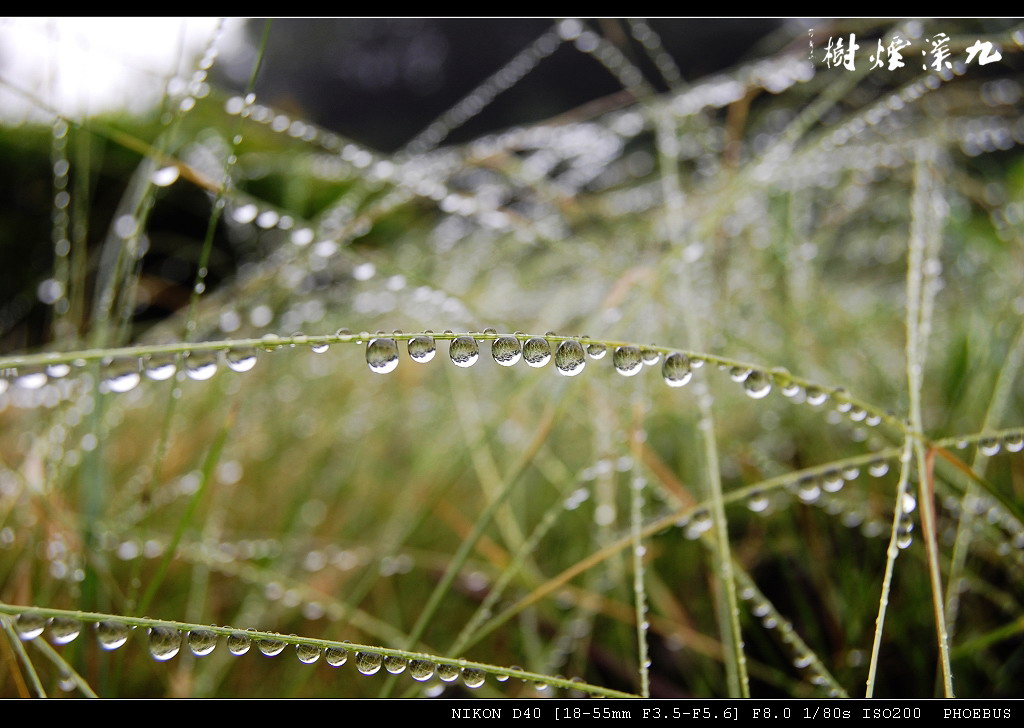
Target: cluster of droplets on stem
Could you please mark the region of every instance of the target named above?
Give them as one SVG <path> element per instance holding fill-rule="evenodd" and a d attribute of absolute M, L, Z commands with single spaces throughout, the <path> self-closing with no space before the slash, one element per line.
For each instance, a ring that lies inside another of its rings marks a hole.
<path fill-rule="evenodd" d="M 480 343 L 490 341 L 492 358 L 501 367 L 510 367 L 522 361 L 532 368 L 541 368 L 553 361 L 557 371 L 564 376 L 576 376 L 584 370 L 588 360 L 602 360 L 606 355 L 609 347 L 586 336 L 560 339 L 552 351 L 554 332 L 549 332 L 543 337 L 517 333 L 500 335 L 489 327 L 478 336 L 471 333 L 456 336 L 450 329 L 443 334 L 449 340 L 449 358 L 457 367 L 470 368 L 480 360 Z M 765 371 L 754 367 L 720 364 L 718 368 L 727 372 L 731 380 L 742 385 L 745 394 L 756 401 L 767 397 L 776 385 L 785 397 L 819 408 L 832 397 L 836 398 L 836 412 L 848 417 L 851 422 L 874 427 L 882 423 L 883 417 L 848 401 L 842 388 L 827 392 L 818 387 L 800 385 L 784 370 Z M 666 385 L 674 388 L 683 387 L 692 380 L 694 370 L 706 363 L 702 357 L 672 351 L 664 353 L 655 346 L 620 345 L 615 347 L 611 357 L 614 370 L 625 378 L 635 376 L 645 368 L 661 365 L 662 378 Z M 367 338 L 366 361 L 372 372 L 383 374 L 396 371 L 401 359 L 396 331 L 390 336 L 379 330 L 373 338 L 365 331 L 359 336 Z M 406 345 L 409 358 L 415 362 L 426 363 L 434 359 L 437 347 L 433 333 L 428 331 L 409 338 Z"/>
<path fill-rule="evenodd" d="M 863 504 L 857 504 L 848 497 L 841 498 L 841 492 L 846 484 L 859 478 L 865 472 L 873 478 L 882 478 L 890 472 L 890 461 L 887 457 L 875 456 L 865 461 L 863 465 L 849 464 L 842 466 L 819 468 L 798 476 L 785 479 L 776 479 L 773 487 L 754 487 L 745 497 L 744 501 L 748 510 L 760 516 L 768 516 L 783 501 L 787 501 L 786 492 L 803 505 L 818 507 L 828 514 L 839 518 L 843 525 L 850 528 L 860 528 L 862 535 L 868 538 L 878 538 L 886 532 L 884 522 L 868 514 Z M 905 509 L 905 541 L 900 541 L 901 548 L 909 547 L 912 528 L 909 518 L 915 504 L 913 496 L 908 495 L 903 502 Z"/>
<path fill-rule="evenodd" d="M 749 603 L 750 613 L 761 621 L 762 626 L 767 630 L 776 631 L 793 656 L 792 663 L 795 668 L 808 671 L 811 684 L 824 690 L 829 697 L 848 697 L 825 670 L 820 662 L 799 636 L 792 624 L 781 615 L 764 595 L 760 593 L 752 583 L 747 583 L 739 592 L 740 599 Z"/>
<path fill-rule="evenodd" d="M 407 673 L 417 682 L 426 682 L 435 677 L 446 684 L 460 679 L 467 688 L 478 688 L 484 684 L 487 674 L 477 667 L 463 664 L 459 666 L 420 658 L 412 659 L 397 655 L 386 655 L 370 650 L 359 650 L 354 653 L 353 664 L 360 674 L 368 676 L 377 674 L 382 668 L 392 675 Z M 179 654 L 183 642 L 194 657 L 207 657 L 217 649 L 220 637 L 216 632 L 206 629 L 181 630 L 171 626 L 158 625 L 147 628 L 148 650 L 153 659 L 160 662 L 171 660 Z M 48 632 L 49 642 L 59 646 L 71 643 L 80 635 L 83 625 L 78 619 L 62 616 L 48 618 L 31 610 L 17 615 L 13 621 L 16 633 L 23 641 L 31 641 Z M 234 631 L 225 636 L 225 645 L 230 655 L 239 656 L 247 654 L 254 641 L 263 656 L 275 657 L 283 653 L 288 645 L 285 640 L 262 636 L 254 636 L 242 631 Z M 306 642 L 296 642 L 293 647 L 298 661 L 305 664 L 314 664 L 322 658 L 327 665 L 337 668 L 348 663 L 350 650 L 336 645 L 324 647 Z M 103 620 L 93 624 L 98 645 L 105 650 L 116 650 L 125 645 L 135 628 L 118 620 Z M 508 676 L 498 675 L 497 679 L 503 683 Z"/>
<path fill-rule="evenodd" d="M 257 362 L 257 349 L 247 345 L 226 345 L 221 349 L 198 348 L 181 352 L 156 352 L 139 356 L 115 356 L 101 360 L 100 392 L 121 393 L 133 391 L 142 380 L 163 381 L 177 377 L 201 382 L 213 378 L 222 364 L 238 374 L 252 370 Z M 499 335 L 494 329 L 485 329 L 482 336 L 470 334 L 455 336 L 449 329 L 443 333 L 449 341 L 449 357 L 454 365 L 467 369 L 479 362 L 481 342 L 490 340 L 492 357 L 499 366 L 510 367 L 522 360 L 532 368 L 542 368 L 553 360 L 557 371 L 567 377 L 580 374 L 589 360 L 601 360 L 607 355 L 608 347 L 585 336 L 560 339 L 552 351 L 551 331 L 543 337 L 519 333 Z M 783 396 L 818 408 L 834 397 L 837 403 L 830 417 L 845 416 L 854 424 L 874 427 L 882 423 L 883 417 L 849 401 L 843 388 L 827 391 L 815 386 L 801 386 L 783 368 L 768 372 L 750 366 L 718 364 L 731 380 L 742 385 L 746 395 L 755 400 L 764 398 L 776 387 Z M 615 371 L 628 378 L 660 363 L 663 381 L 670 387 L 683 387 L 692 380 L 693 372 L 705 363 L 703 358 L 678 352 L 662 352 L 655 346 L 616 345 L 611 358 Z M 393 373 L 401 361 L 397 329 L 389 337 L 382 330 L 371 336 L 367 331 L 354 335 L 347 329 L 339 329 L 334 336 L 357 343 L 366 342 L 366 362 L 373 373 Z M 13 384 L 18 390 L 38 391 L 51 381 L 65 378 L 75 369 L 88 365 L 81 359 L 68 363 L 64 362 L 6 370 L 0 378 L 0 396 Z M 434 360 L 438 346 L 431 331 L 409 337 L 405 343 L 410 360 L 424 364 Z M 264 336 L 259 348 L 270 352 L 286 346 L 306 345 L 318 355 L 330 349 L 327 342 L 310 342 L 304 335 L 296 333 L 288 341 L 270 333 Z M 1002 451 L 1019 452 L 1022 446 L 1019 433 L 983 439 L 978 448 L 988 456 Z"/>
<path fill-rule="evenodd" d="M 257 363 L 257 353 L 254 347 L 236 346 L 221 351 L 211 350 L 195 350 L 182 353 L 154 353 L 141 356 L 119 356 L 103 359 L 100 363 L 99 391 L 103 393 L 123 394 L 132 391 L 145 379 L 158 382 L 172 379 L 180 373 L 182 378 L 197 381 L 205 381 L 214 377 L 222 362 L 230 370 L 239 373 L 249 372 Z M 12 384 L 19 390 L 32 391 L 42 390 L 49 382 L 63 380 L 74 371 L 88 366 L 85 360 L 77 360 L 71 364 L 60 361 L 49 365 L 24 367 L 9 371 L 0 377 L 0 395 L 4 394 Z M 313 345 L 312 351 L 326 351 L 326 345 Z"/>
<path fill-rule="evenodd" d="M 522 361 L 532 368 L 541 368 L 553 361 L 556 371 L 565 376 L 576 376 L 584 370 L 588 360 L 599 360 L 605 357 L 608 348 L 602 343 L 589 341 L 589 337 L 569 338 L 559 341 L 552 352 L 552 342 L 546 337 L 557 336 L 550 332 L 543 337 L 535 336 L 530 337 L 520 333 L 500 335 L 493 329 L 485 329 L 483 334 L 491 343 L 492 358 L 499 366 L 510 367 Z M 371 371 L 382 374 L 393 372 L 399 366 L 400 356 L 398 341 L 391 337 L 401 333 L 396 331 L 390 337 L 380 331 L 366 343 L 366 362 Z M 618 346 L 613 355 L 613 364 L 616 371 L 623 376 L 634 376 L 645 366 L 655 366 L 662 361 L 662 353 L 653 347 Z M 703 361 L 697 358 L 692 359 L 681 353 L 674 352 L 667 355 L 662 366 L 662 377 L 669 387 L 682 387 L 692 379 L 692 370 L 702 365 Z M 462 368 L 471 367 L 479 361 L 481 340 L 470 334 L 455 336 L 451 330 L 444 332 L 446 338 L 450 338 L 449 357 L 453 364 Z M 426 363 L 434 359 L 437 344 L 431 331 L 407 339 L 407 354 L 413 362 Z"/>

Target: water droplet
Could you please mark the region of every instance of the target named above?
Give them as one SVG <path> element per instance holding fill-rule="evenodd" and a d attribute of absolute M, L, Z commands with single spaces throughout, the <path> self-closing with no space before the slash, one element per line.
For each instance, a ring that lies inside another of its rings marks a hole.
<path fill-rule="evenodd" d="M 499 365 L 506 366 L 512 366 L 518 362 L 522 356 L 522 350 L 518 339 L 513 336 L 501 336 L 493 341 L 492 346 L 492 356 Z"/>
<path fill-rule="evenodd" d="M 439 664 L 436 669 L 436 673 L 439 679 L 444 682 L 452 682 L 458 679 L 460 673 L 459 668 L 453 665 L 445 664 Z"/>
<path fill-rule="evenodd" d="M 704 508 L 698 508 L 692 515 L 688 522 L 686 530 L 684 534 L 687 539 L 694 540 L 698 538 L 713 527 L 713 520 L 711 514 Z"/>
<path fill-rule="evenodd" d="M 250 638 L 242 632 L 235 632 L 228 636 L 226 642 L 227 648 L 232 655 L 240 656 L 245 654 L 249 651 L 251 644 Z"/>
<path fill-rule="evenodd" d="M 479 346 L 475 339 L 469 336 L 459 336 L 450 343 L 449 354 L 452 361 L 457 366 L 465 368 L 474 365 L 477 361 L 479 357 Z"/>
<path fill-rule="evenodd" d="M 776 383 L 779 385 L 781 394 L 788 398 L 793 398 L 798 396 L 802 392 L 802 387 L 797 383 L 788 378 L 786 375 L 780 374 L 776 374 Z"/>
<path fill-rule="evenodd" d="M 436 351 L 436 347 L 434 339 L 430 336 L 416 336 L 409 340 L 407 345 L 409 357 L 414 361 L 421 363 L 426 363 L 430 361 L 434 358 Z"/>
<path fill-rule="evenodd" d="M 884 532 L 885 528 L 881 521 L 872 519 L 872 520 L 865 521 L 861 527 L 861 533 L 868 538 L 875 538 L 880 536 Z"/>
<path fill-rule="evenodd" d="M 1003 440 L 1003 444 L 1008 452 L 1014 453 L 1019 452 L 1024 448 L 1024 434 L 1010 434 L 1005 436 Z"/>
<path fill-rule="evenodd" d="M 842 471 L 843 478 L 848 481 L 852 481 L 859 477 L 860 473 L 859 467 L 855 466 L 846 466 Z"/>
<path fill-rule="evenodd" d="M 868 473 L 872 476 L 877 478 L 885 476 L 889 471 L 889 463 L 884 460 L 875 460 L 868 464 Z"/>
<path fill-rule="evenodd" d="M 828 398 L 828 394 L 816 387 L 807 387 L 806 394 L 807 402 L 813 406 L 819 406 L 825 403 Z"/>
<path fill-rule="evenodd" d="M 96 624 L 96 634 L 98 642 L 103 649 L 108 650 L 113 650 L 119 648 L 127 641 L 129 634 L 129 628 L 123 623 L 111 620 L 109 621 L 102 621 Z"/>
<path fill-rule="evenodd" d="M 41 388 L 46 384 L 48 379 L 46 374 L 42 369 L 21 368 L 18 373 L 15 380 L 15 384 L 22 389 L 35 390 Z"/>
<path fill-rule="evenodd" d="M 738 383 L 743 382 L 749 377 L 752 372 L 752 370 L 748 368 L 740 366 L 732 366 L 729 371 L 729 376 L 733 381 Z"/>
<path fill-rule="evenodd" d="M 991 438 L 984 438 L 979 441 L 979 448 L 982 453 L 987 456 L 992 456 L 998 454 L 1001 448 L 1001 443 L 997 439 L 989 437 Z"/>
<path fill-rule="evenodd" d="M 753 399 L 762 399 L 770 393 L 772 387 L 770 378 L 763 372 L 754 369 L 744 380 L 744 389 L 746 394 Z"/>
<path fill-rule="evenodd" d="M 556 350 L 554 359 L 557 370 L 562 374 L 566 376 L 576 376 L 584 370 L 586 363 L 586 357 L 582 346 L 577 340 L 566 340 L 561 343 Z"/>
<path fill-rule="evenodd" d="M 256 217 L 259 211 L 257 205 L 250 203 L 235 208 L 232 212 L 232 218 L 237 222 L 243 224 L 247 224 L 253 221 Z"/>
<path fill-rule="evenodd" d="M 400 674 L 404 672 L 409 665 L 409 661 L 407 659 L 397 656 L 389 655 L 384 657 L 383 662 L 385 669 L 392 674 Z"/>
<path fill-rule="evenodd" d="M 175 354 L 156 354 L 147 358 L 144 363 L 144 370 L 147 377 L 152 380 L 157 381 L 163 381 L 173 377 L 177 369 Z"/>
<path fill-rule="evenodd" d="M 532 367 L 542 367 L 550 361 L 551 357 L 551 353 L 550 346 L 546 339 L 535 337 L 526 341 L 523 346 L 523 357 L 527 364 Z"/>
<path fill-rule="evenodd" d="M 692 372 L 689 359 L 686 355 L 676 352 L 667 356 L 662 367 L 662 373 L 665 383 L 671 387 L 681 387 L 686 385 L 692 378 Z"/>
<path fill-rule="evenodd" d="M 184 362 L 186 375 L 191 379 L 198 381 L 203 381 L 212 378 L 216 372 L 218 367 L 216 353 L 207 351 L 202 352 L 198 351 L 188 352 L 184 355 Z"/>
<path fill-rule="evenodd" d="M 384 374 L 394 371 L 399 363 L 399 353 L 396 341 L 391 338 L 376 338 L 369 341 L 366 351 L 366 361 L 371 371 L 380 374 Z"/>
<path fill-rule="evenodd" d="M 641 347 L 641 357 L 644 365 L 649 366 L 653 366 L 659 363 L 661 359 L 661 353 L 654 349 L 649 347 Z"/>
<path fill-rule="evenodd" d="M 326 649 L 324 654 L 324 658 L 327 664 L 333 667 L 340 667 L 346 663 L 348 658 L 348 651 L 339 647 L 332 646 Z"/>
<path fill-rule="evenodd" d="M 49 637 L 51 642 L 56 645 L 62 645 L 67 644 L 75 640 L 81 632 L 82 625 L 79 621 L 68 617 L 55 617 L 51 622 L 50 626 Z"/>
<path fill-rule="evenodd" d="M 642 358 L 638 348 L 630 346 L 622 346 L 617 347 L 613 355 L 613 363 L 614 367 L 618 373 L 624 376 L 633 376 L 640 372 L 643 365 Z"/>
<path fill-rule="evenodd" d="M 310 346 L 312 352 L 318 354 L 326 353 L 329 349 L 329 344 L 325 343 L 318 343 Z"/>
<path fill-rule="evenodd" d="M 355 654 L 354 663 L 357 670 L 364 675 L 372 675 L 377 673 L 380 669 L 382 665 L 383 659 L 379 653 L 371 652 L 364 652 L 360 651 Z"/>
<path fill-rule="evenodd" d="M 119 359 L 111 362 L 105 366 L 100 388 L 101 392 L 125 393 L 135 388 L 140 381 L 139 363 L 138 359 Z"/>
<path fill-rule="evenodd" d="M 15 628 L 18 635 L 24 641 L 35 639 L 43 632 L 47 625 L 47 618 L 33 612 L 25 612 L 17 616 L 15 620 Z"/>
<path fill-rule="evenodd" d="M 71 369 L 70 365 L 66 363 L 58 363 L 56 364 L 47 365 L 45 370 L 47 375 L 52 378 L 61 378 L 66 376 L 70 373 Z"/>
<path fill-rule="evenodd" d="M 859 422 L 864 421 L 867 416 L 867 412 L 862 408 L 857 406 L 853 406 L 849 412 L 849 416 L 851 420 L 855 422 Z"/>
<path fill-rule="evenodd" d="M 912 544 L 913 538 L 911 531 L 909 530 L 905 531 L 901 530 L 897 534 L 896 545 L 901 550 L 907 549 Z"/>
<path fill-rule="evenodd" d="M 211 654 L 217 646 L 217 635 L 211 631 L 205 630 L 193 630 L 189 631 L 187 640 L 189 648 L 193 654 L 198 657 L 202 657 Z"/>
<path fill-rule="evenodd" d="M 257 357 L 256 350 L 250 347 L 230 348 L 225 354 L 225 360 L 229 368 L 233 371 L 241 373 L 249 371 L 255 366 Z"/>
<path fill-rule="evenodd" d="M 271 657 L 279 655 L 286 648 L 286 643 L 279 640 L 267 638 L 257 640 L 257 645 L 260 652 L 266 656 Z"/>
<path fill-rule="evenodd" d="M 821 483 L 823 490 L 830 493 L 835 493 L 842 489 L 845 484 L 845 480 L 841 472 L 837 470 L 828 470 L 823 474 Z"/>
<path fill-rule="evenodd" d="M 881 423 L 882 419 L 881 415 L 875 414 L 870 414 L 866 416 L 864 421 L 866 426 L 872 427 L 876 427 Z"/>
<path fill-rule="evenodd" d="M 180 649 L 181 643 L 181 633 L 176 629 L 158 626 L 149 629 L 149 650 L 154 659 L 158 661 L 166 661 L 171 659 L 177 655 Z"/>
<path fill-rule="evenodd" d="M 505 674 L 499 674 L 495 676 L 496 681 L 502 683 L 509 681 L 509 676 Z M 603 352 L 601 356 L 604 356 Z"/>
<path fill-rule="evenodd" d="M 409 671 L 412 678 L 417 681 L 422 682 L 429 680 L 433 677 L 436 669 L 435 664 L 427 660 L 417 659 L 411 661 L 409 665 Z"/>
<path fill-rule="evenodd" d="M 815 503 L 821 495 L 821 489 L 818 479 L 814 477 L 804 477 L 799 480 L 797 486 L 797 495 L 801 501 L 808 504 Z"/>
<path fill-rule="evenodd" d="M 747 502 L 747 506 L 750 511 L 757 513 L 761 513 L 767 510 L 770 504 L 769 498 L 760 490 L 755 490 L 749 495 Z"/>
<path fill-rule="evenodd" d="M 164 167 L 153 172 L 151 176 L 151 180 L 153 184 L 159 187 L 167 187 L 174 183 L 180 177 L 180 171 L 178 167 L 173 165 Z"/>
<path fill-rule="evenodd" d="M 799 655 L 793 659 L 793 665 L 799 669 L 803 669 L 807 667 L 812 663 L 813 659 L 811 655 Z"/>
<path fill-rule="evenodd" d="M 485 673 L 477 668 L 467 667 L 462 670 L 462 676 L 464 684 L 470 688 L 477 688 L 483 685 L 485 681 Z M 582 355 L 582 346 L 580 352 Z"/>
<path fill-rule="evenodd" d="M 604 358 L 607 352 L 607 347 L 603 344 L 595 342 L 590 344 L 587 348 L 587 352 L 590 357 L 595 360 L 599 360 Z"/>
<path fill-rule="evenodd" d="M 322 651 L 320 647 L 315 645 L 301 643 L 295 645 L 296 654 L 299 661 L 305 664 L 312 664 L 316 662 L 320 659 Z"/>
<path fill-rule="evenodd" d="M 901 500 L 901 509 L 904 514 L 911 514 L 916 508 L 917 503 L 915 496 L 910 493 L 903 493 Z"/>

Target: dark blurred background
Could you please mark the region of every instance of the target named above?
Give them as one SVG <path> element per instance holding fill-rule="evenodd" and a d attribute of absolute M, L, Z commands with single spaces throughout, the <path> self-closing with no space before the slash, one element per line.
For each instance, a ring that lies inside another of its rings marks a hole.
<path fill-rule="evenodd" d="M 257 85 L 257 95 L 263 104 L 294 113 L 384 152 L 397 149 L 554 25 L 551 19 L 286 19 L 272 21 L 269 44 Z M 536 122 L 570 110 L 585 103 L 621 91 L 621 85 L 598 61 L 566 43 L 450 138 L 452 142 L 465 141 L 514 124 Z M 688 82 L 735 65 L 739 60 L 777 51 L 780 45 L 765 41 L 785 24 L 797 24 L 805 33 L 804 22 L 773 19 L 657 19 L 648 21 Z M 623 19 L 588 20 L 586 25 L 616 44 L 643 71 L 656 88 L 664 89 L 657 71 Z M 225 84 L 240 90 L 245 85 L 265 21 L 249 20 L 246 27 L 247 49 L 231 58 L 223 57 L 217 67 Z"/>

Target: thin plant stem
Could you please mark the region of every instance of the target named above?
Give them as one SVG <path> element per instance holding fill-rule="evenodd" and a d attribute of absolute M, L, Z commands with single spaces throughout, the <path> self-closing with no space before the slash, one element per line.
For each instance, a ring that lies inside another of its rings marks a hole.
<path fill-rule="evenodd" d="M 62 655 L 58 652 L 44 639 L 35 639 L 31 644 L 56 666 L 57 666 L 66 679 L 71 680 L 82 694 L 89 698 L 96 699 L 99 697 L 94 691 L 87 681 L 66 661 Z"/>
<path fill-rule="evenodd" d="M 32 687 L 38 697 L 42 698 L 46 698 L 47 696 L 34 665 L 27 653 L 21 640 L 8 619 L 0 619 L 8 641 L 22 665 Z"/>
<path fill-rule="evenodd" d="M 979 496 L 979 487 L 970 481 L 961 500 L 960 514 L 953 549 L 945 598 L 945 606 L 948 629 L 951 637 L 955 631 L 957 617 L 959 610 L 959 595 L 976 517 L 971 502 Z M 986 431 L 1002 419 L 1010 399 L 1013 384 L 1024 361 L 1024 323 L 1019 328 L 1001 367 L 990 399 L 982 429 Z M 984 476 L 989 459 L 978 448 L 970 465 L 972 471 Z"/>
<path fill-rule="evenodd" d="M 633 583 L 634 606 L 636 613 L 636 631 L 641 688 L 640 693 L 645 698 L 650 697 L 650 662 L 647 631 L 649 627 L 647 597 L 644 578 L 644 558 L 645 550 L 641 537 L 644 497 L 645 481 L 640 471 L 642 461 L 641 444 L 641 434 L 643 430 L 643 401 L 641 397 L 634 397 L 632 434 L 630 439 L 633 464 L 630 486 L 630 533 L 632 541 Z"/>
<path fill-rule="evenodd" d="M 229 627 L 115 614 L 56 609 L 40 607 L 0 604 L 0 614 L 16 616 L 20 614 L 31 613 L 45 618 L 66 617 L 86 623 L 117 622 L 129 627 L 144 628 L 160 627 L 182 632 L 205 631 L 224 638 L 241 632 L 252 641 L 269 640 L 281 642 L 287 645 L 310 645 L 324 649 L 335 648 L 353 652 L 372 652 L 385 656 L 393 656 L 409 660 L 420 659 L 440 665 L 449 665 L 461 668 L 476 668 L 486 673 L 535 682 L 543 682 L 559 688 L 578 690 L 595 695 L 618 698 L 634 698 L 639 696 L 625 692 L 513 668 L 508 668 L 477 662 L 356 642 L 343 642 L 257 630 L 240 630 Z"/>
<path fill-rule="evenodd" d="M 914 431 L 922 434 L 921 394 L 926 347 L 931 324 L 931 314 L 934 286 L 925 286 L 925 270 L 934 270 L 942 227 L 935 219 L 943 205 L 936 198 L 934 163 L 935 150 L 922 144 L 919 148 L 914 177 L 914 194 L 912 202 L 912 223 L 908 256 L 907 297 L 907 369 L 910 409 L 910 424 Z M 920 440 L 915 438 L 914 443 L 919 479 L 919 498 L 922 528 L 926 550 L 944 694 L 948 698 L 954 697 L 947 625 L 944 608 L 934 509 L 934 483 L 930 461 Z"/>
<path fill-rule="evenodd" d="M 911 467 L 912 441 L 907 437 L 900 461 L 901 468 L 896 493 L 896 499 L 884 573 L 882 582 L 874 633 L 865 693 L 866 698 L 873 697 L 877 676 L 877 668 L 889 598 L 895 562 L 900 550 L 897 542 L 900 522 L 903 514 L 903 497 L 908 492 Z"/>
<path fill-rule="evenodd" d="M 749 697 L 749 682 L 746 670 L 735 583 L 732 571 L 733 561 L 729 543 L 728 526 L 724 506 L 715 432 L 715 423 L 710 394 L 706 390 L 706 385 L 699 380 L 700 390 L 697 395 L 699 418 L 697 430 L 703 455 L 704 471 L 714 525 L 714 537 L 717 547 L 713 553 L 721 596 L 717 603 L 722 640 L 726 650 L 725 666 L 730 695 L 734 697 Z M 678 148 L 674 141 L 675 127 L 666 114 L 657 117 L 657 132 L 660 175 L 665 203 L 665 218 L 670 240 L 678 250 L 684 243 L 684 223 L 681 218 L 683 197 L 678 176 L 678 160 L 668 150 Z M 691 340 L 700 346 L 703 326 L 695 305 L 697 297 L 689 294 L 696 286 L 688 266 L 684 267 L 681 288 L 687 299 L 683 304 L 684 318 Z"/>
<path fill-rule="evenodd" d="M 202 467 L 199 486 L 193 494 L 184 513 L 178 523 L 171 540 L 166 549 L 163 557 L 140 600 L 138 610 L 143 613 L 147 611 L 165 576 L 176 553 L 177 548 L 186 530 L 190 526 L 199 503 L 202 499 L 213 476 L 215 468 L 218 462 L 237 415 L 237 406 L 233 406 L 229 411 L 222 426 L 213 440 Z"/>

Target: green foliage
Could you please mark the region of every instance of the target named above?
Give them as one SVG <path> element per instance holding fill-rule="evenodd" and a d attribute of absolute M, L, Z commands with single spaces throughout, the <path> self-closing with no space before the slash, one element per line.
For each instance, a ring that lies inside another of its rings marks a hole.
<path fill-rule="evenodd" d="M 1001 34 L 1002 65 L 942 77 L 914 69 L 853 75 L 784 53 L 684 87 L 657 53 L 672 90 L 656 94 L 608 39 L 564 24 L 557 31 L 608 67 L 629 91 L 594 116 L 588 110 L 455 146 L 380 155 L 307 122 L 215 89 L 185 110 L 175 97 L 155 120 L 99 118 L 2 131 L 0 155 L 24 168 L 35 217 L 51 219 L 50 273 L 9 287 L 0 371 L 0 644 L 0 695 L 375 697 L 409 695 L 538 697 L 583 694 L 717 697 L 732 695 L 930 697 L 950 681 L 958 697 L 1016 696 L 1021 679 L 1024 540 L 1020 409 L 1024 406 L 1021 177 L 1020 30 Z M 4 246 L 28 222 L 4 209 Z"/>

